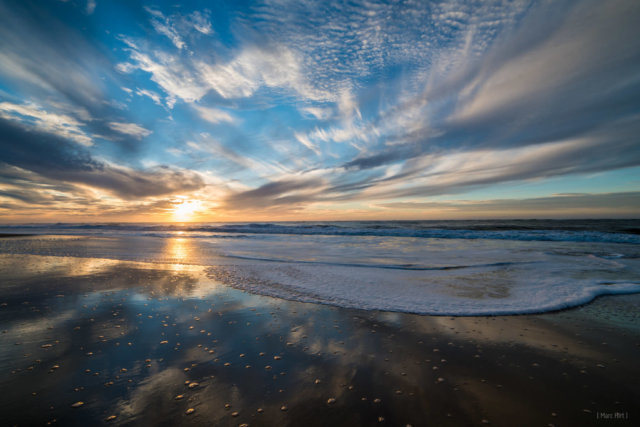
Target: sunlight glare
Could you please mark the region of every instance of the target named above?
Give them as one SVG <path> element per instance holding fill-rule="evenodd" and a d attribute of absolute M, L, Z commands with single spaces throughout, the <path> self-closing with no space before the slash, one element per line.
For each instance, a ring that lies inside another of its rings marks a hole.
<path fill-rule="evenodd" d="M 173 216 L 174 220 L 183 222 L 192 220 L 197 211 L 201 208 L 201 202 L 197 200 L 176 199 L 178 200 L 174 201 Z"/>

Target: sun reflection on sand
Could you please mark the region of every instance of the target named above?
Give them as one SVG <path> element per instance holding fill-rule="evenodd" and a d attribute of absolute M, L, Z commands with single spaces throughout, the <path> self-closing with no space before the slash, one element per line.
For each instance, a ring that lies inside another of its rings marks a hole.
<path fill-rule="evenodd" d="M 186 268 L 185 264 L 189 264 L 189 260 L 193 252 L 193 248 L 189 240 L 184 238 L 179 237 L 177 238 L 173 238 L 167 239 L 164 251 L 173 271 L 182 271 Z"/>

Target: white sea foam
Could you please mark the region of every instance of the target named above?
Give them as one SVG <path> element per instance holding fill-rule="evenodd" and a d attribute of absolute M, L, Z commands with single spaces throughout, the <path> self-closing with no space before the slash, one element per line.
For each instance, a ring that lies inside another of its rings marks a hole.
<path fill-rule="evenodd" d="M 305 265 L 275 262 L 266 264 L 249 264 L 230 266 L 219 266 L 210 269 L 210 275 L 221 282 L 249 292 L 297 301 L 328 304 L 342 307 L 372 310 L 394 311 L 434 315 L 453 315 L 458 316 L 523 314 L 558 310 L 587 303 L 599 295 L 633 293 L 640 292 L 640 283 L 623 282 L 603 282 L 595 280 L 573 280 L 557 277 L 550 271 L 540 273 L 539 268 L 526 271 L 491 267 L 470 268 L 463 270 L 437 270 L 433 271 L 395 270 L 366 267 L 345 267 L 322 265 Z"/>

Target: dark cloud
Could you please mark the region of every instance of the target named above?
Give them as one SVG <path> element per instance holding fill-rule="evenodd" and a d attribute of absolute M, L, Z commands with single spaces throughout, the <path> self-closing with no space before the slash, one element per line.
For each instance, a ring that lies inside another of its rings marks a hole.
<path fill-rule="evenodd" d="M 86 185 L 107 190 L 124 199 L 134 199 L 195 190 L 205 186 L 202 178 L 196 173 L 174 169 L 167 166 L 161 166 L 142 171 L 110 165 L 93 158 L 85 148 L 56 135 L 32 130 L 0 118 L 0 160 L 6 164 L 15 166 L 35 173 L 49 179 Z"/>
<path fill-rule="evenodd" d="M 604 212 L 608 215 L 615 215 L 619 217 L 637 217 L 640 213 L 640 192 L 620 192 L 618 193 L 588 194 L 560 194 L 549 197 L 518 199 L 502 199 L 477 201 L 425 202 L 405 202 L 385 203 L 377 205 L 384 208 L 406 210 L 440 210 L 445 209 L 449 212 L 456 211 L 473 215 L 482 212 L 490 213 L 501 212 L 506 214 L 515 212 L 519 214 L 524 211 L 534 214 L 546 213 L 551 215 L 563 212 L 572 213 L 579 212 L 583 216 L 587 216 L 597 211 Z"/>
<path fill-rule="evenodd" d="M 320 194 L 321 190 L 325 185 L 322 179 L 305 178 L 303 179 L 290 179 L 267 183 L 255 189 L 236 193 L 229 196 L 225 201 L 224 207 L 231 209 L 247 209 L 266 208 L 307 203 L 317 198 Z"/>
<path fill-rule="evenodd" d="M 384 189 L 367 196 L 379 198 L 429 196 L 461 193 L 469 190 L 501 183 L 552 177 L 561 175 L 593 173 L 640 165 L 640 147 L 630 133 L 624 138 L 588 141 L 577 141 L 537 147 L 529 153 L 525 151 L 516 152 L 518 158 L 510 158 L 514 151 L 493 152 L 491 161 L 485 163 L 480 159 L 474 160 L 472 153 L 459 169 L 441 170 L 432 171 L 419 165 L 413 171 L 400 174 L 401 178 L 391 177 L 379 182 L 387 182 L 405 184 L 412 178 L 416 179 L 412 185 L 406 185 Z M 634 125 L 635 132 L 640 131 L 640 125 Z M 445 163 L 447 157 L 443 155 L 442 159 Z M 477 153 L 480 158 L 483 153 Z"/>
<path fill-rule="evenodd" d="M 369 169 L 384 165 L 406 160 L 419 155 L 414 146 L 408 146 L 407 145 L 385 150 L 372 155 L 367 155 L 356 158 L 342 165 L 346 169 Z"/>

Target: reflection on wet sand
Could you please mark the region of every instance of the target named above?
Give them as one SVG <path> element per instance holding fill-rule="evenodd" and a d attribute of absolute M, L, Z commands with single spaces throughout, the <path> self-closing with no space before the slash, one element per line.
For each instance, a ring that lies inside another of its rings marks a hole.
<path fill-rule="evenodd" d="M 252 295 L 215 283 L 204 267 L 181 264 L 180 260 L 192 255 L 187 241 L 171 239 L 165 249 L 168 264 L 20 255 L 0 255 L 3 277 L 11 278 L 0 289 L 2 332 L 0 344 L 0 383 L 4 392 L 0 410 L 7 424 L 95 425 L 100 423 L 147 425 L 414 425 L 479 425 L 485 421 L 494 425 L 595 425 L 597 412 L 632 411 L 640 396 L 640 388 L 633 379 L 638 378 L 638 295 L 616 300 L 616 307 L 626 306 L 630 320 L 623 328 L 606 315 L 611 299 L 603 299 L 582 310 L 532 316 L 450 318 L 364 311 L 293 302 Z M 9 268 L 19 263 L 25 270 Z"/>

